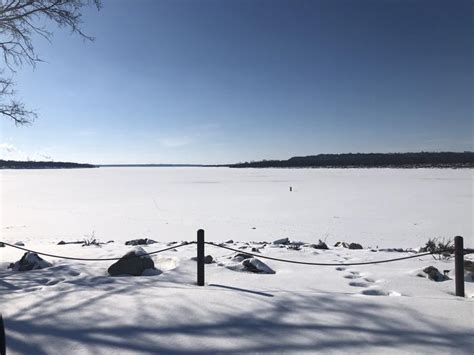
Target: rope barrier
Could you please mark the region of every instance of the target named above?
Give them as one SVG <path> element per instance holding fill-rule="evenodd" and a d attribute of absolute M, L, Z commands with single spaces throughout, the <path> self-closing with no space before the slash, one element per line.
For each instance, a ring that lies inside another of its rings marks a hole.
<path fill-rule="evenodd" d="M 386 263 L 409 259 L 430 255 L 443 253 L 445 251 L 429 252 L 408 256 L 390 259 L 373 261 L 348 263 L 324 263 L 308 262 L 284 259 L 267 256 L 229 247 L 224 245 L 211 242 L 205 242 L 205 244 L 229 250 L 235 252 L 253 256 L 264 259 L 295 264 L 319 266 L 348 266 L 365 265 Z M 84 258 L 64 256 L 40 252 L 4 242 L 0 242 L 1 244 L 25 251 L 35 253 L 39 255 L 68 260 L 87 261 L 115 261 L 120 259 L 123 257 L 107 258 Z M 134 257 L 148 256 L 196 243 L 194 240 L 190 242 L 184 242 L 181 244 L 152 252 L 139 255 L 129 256 Z"/>
<path fill-rule="evenodd" d="M 114 261 L 119 260 L 123 257 L 109 258 L 83 258 L 64 256 L 46 253 L 36 251 L 25 248 L 19 246 L 4 242 L 0 242 L 1 244 L 25 251 L 35 253 L 41 255 L 50 257 L 70 260 L 87 261 Z M 194 240 L 190 242 L 183 242 L 182 244 L 175 246 L 171 246 L 167 248 L 139 255 L 133 255 L 129 258 L 137 257 L 153 255 L 173 249 L 188 245 L 195 243 Z"/>
<path fill-rule="evenodd" d="M 444 252 L 445 251 L 433 252 L 428 252 L 409 256 L 397 258 L 376 261 L 368 262 L 344 263 L 321 263 L 307 262 L 292 260 L 283 259 L 266 256 L 259 254 L 252 253 L 218 244 L 211 242 L 204 242 L 206 244 L 234 251 L 240 253 L 257 257 L 259 258 L 282 262 L 297 264 L 319 266 L 350 266 L 361 265 L 378 264 L 391 262 L 420 257 L 428 255 L 437 254 Z"/>

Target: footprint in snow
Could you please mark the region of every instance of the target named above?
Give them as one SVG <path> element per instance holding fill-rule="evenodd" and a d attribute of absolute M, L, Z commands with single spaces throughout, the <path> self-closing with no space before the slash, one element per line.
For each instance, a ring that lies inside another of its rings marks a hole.
<path fill-rule="evenodd" d="M 402 296 L 402 294 L 398 292 L 394 291 L 390 291 L 390 292 L 380 289 L 376 288 L 371 288 L 361 291 L 362 296 L 363 295 L 372 296 L 387 296 L 398 297 Z"/>
<path fill-rule="evenodd" d="M 388 294 L 389 293 L 385 291 L 380 289 L 374 288 L 369 288 L 371 289 L 367 289 L 360 292 L 362 295 L 373 296 L 387 296 Z"/>
<path fill-rule="evenodd" d="M 344 278 L 349 279 L 356 279 L 361 278 L 361 276 L 357 274 L 347 274 L 349 275 L 345 275 Z"/>
<path fill-rule="evenodd" d="M 355 282 L 350 282 L 349 285 L 353 287 L 368 287 L 369 285 L 369 283 L 363 282 L 353 281 Z"/>

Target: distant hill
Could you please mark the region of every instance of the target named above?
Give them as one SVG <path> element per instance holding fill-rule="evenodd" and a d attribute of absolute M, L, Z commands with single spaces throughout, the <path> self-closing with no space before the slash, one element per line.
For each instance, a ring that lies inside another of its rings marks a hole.
<path fill-rule="evenodd" d="M 95 168 L 95 165 L 88 164 L 84 164 L 68 162 L 63 162 L 41 161 L 22 161 L 4 160 L 0 160 L 0 169 L 60 169 L 83 168 Z"/>
<path fill-rule="evenodd" d="M 328 167 L 351 168 L 361 167 L 362 168 L 383 167 L 406 168 L 429 167 L 463 167 L 474 168 L 474 152 L 418 152 L 416 153 L 363 153 L 331 154 L 323 154 L 299 157 L 293 157 L 287 160 L 267 160 L 234 164 L 228 166 L 235 168 L 268 168 L 272 167 L 283 168 L 313 168 Z"/>

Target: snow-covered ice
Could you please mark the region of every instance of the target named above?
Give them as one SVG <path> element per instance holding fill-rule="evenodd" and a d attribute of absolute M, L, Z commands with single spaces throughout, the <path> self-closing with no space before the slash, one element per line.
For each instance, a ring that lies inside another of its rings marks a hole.
<path fill-rule="evenodd" d="M 7 269 L 9 264 L 21 258 L 23 251 L 8 247 L 0 248 L 0 308 L 5 320 L 9 353 L 35 354 L 224 353 L 260 352 L 327 353 L 471 353 L 474 346 L 474 288 L 472 282 L 466 282 L 466 299 L 454 297 L 454 280 L 437 282 L 418 276 L 425 267 L 433 265 L 453 278 L 453 260 L 440 261 L 428 256 L 380 265 L 314 267 L 262 259 L 276 274 L 260 274 L 230 270 L 232 251 L 206 245 L 206 254 L 212 255 L 215 262 L 206 266 L 206 287 L 196 287 L 196 245 L 188 245 L 153 256 L 154 265 L 163 273 L 137 277 L 109 277 L 106 270 L 113 262 L 90 262 L 44 258 L 54 266 L 20 273 Z M 318 250 L 303 245 L 299 251 L 270 244 L 259 250 L 262 255 L 304 261 L 343 263 L 392 258 L 412 254 L 371 250 L 366 248 L 418 248 L 429 238 L 464 235 L 466 247 L 473 247 L 473 170 L 431 169 L 287 169 L 237 170 L 221 168 L 102 168 L 92 170 L 0 171 L 1 212 L 1 240 L 10 243 L 23 241 L 26 248 L 55 254 L 97 258 L 119 257 L 134 248 L 125 244 L 126 239 L 149 238 L 159 242 L 142 247 L 149 252 L 167 247 L 169 242 L 195 239 L 197 228 L 206 229 L 206 240 L 220 242 L 233 238 L 233 248 L 261 248 L 261 244 L 244 243 L 282 239 L 312 243 L 325 240 L 331 250 Z M 105 245 L 83 247 L 79 244 L 57 245 L 60 240 L 75 241 L 91 235 L 102 241 L 115 240 Z M 333 246 L 337 241 L 356 242 L 365 246 L 362 251 Z"/>

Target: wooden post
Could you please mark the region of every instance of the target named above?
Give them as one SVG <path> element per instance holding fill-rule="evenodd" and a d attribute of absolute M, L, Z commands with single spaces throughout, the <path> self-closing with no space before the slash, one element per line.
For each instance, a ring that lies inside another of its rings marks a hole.
<path fill-rule="evenodd" d="M 1 312 L 0 315 L 0 355 L 6 355 L 6 345 L 5 332 L 3 318 Z"/>
<path fill-rule="evenodd" d="M 198 286 L 204 286 L 205 280 L 205 266 L 204 261 L 205 257 L 204 230 L 201 229 L 197 231 L 197 282 Z"/>
<path fill-rule="evenodd" d="M 464 279 L 464 254 L 463 241 L 463 237 L 459 236 L 454 237 L 455 249 L 455 288 L 456 296 L 463 297 L 465 296 Z"/>

